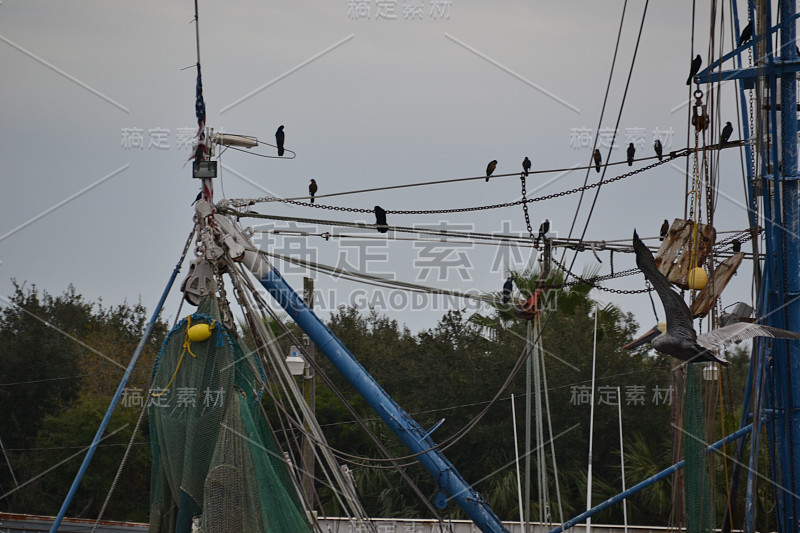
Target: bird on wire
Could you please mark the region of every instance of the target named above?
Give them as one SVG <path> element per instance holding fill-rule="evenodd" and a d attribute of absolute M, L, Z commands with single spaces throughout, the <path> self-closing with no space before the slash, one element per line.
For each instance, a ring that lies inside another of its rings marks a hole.
<path fill-rule="evenodd" d="M 599 150 L 600 149 L 595 149 L 594 153 L 593 154 L 593 158 L 595 165 L 596 170 L 599 174 L 601 168 L 602 158 L 601 154 Z"/>
<path fill-rule="evenodd" d="M 488 182 L 489 178 L 496 168 L 497 164 L 497 160 L 493 160 L 487 165 L 486 172 L 486 182 Z"/>
<path fill-rule="evenodd" d="M 376 218 L 376 224 L 377 230 L 381 233 L 385 233 L 389 230 L 386 217 L 386 211 L 379 206 L 374 206 L 374 211 Z"/>
<path fill-rule="evenodd" d="M 510 275 L 505 282 L 503 286 L 502 293 L 503 297 L 502 301 L 504 305 L 508 304 L 513 288 L 513 279 Z"/>
<path fill-rule="evenodd" d="M 550 230 L 550 223 L 548 219 L 545 219 L 541 224 L 539 228 L 538 236 L 535 240 L 535 246 L 537 246 L 540 240 L 546 237 Z"/>
<path fill-rule="evenodd" d="M 661 229 L 660 227 L 659 241 L 663 241 L 667 235 L 669 230 L 669 223 L 667 219 L 665 219 L 662 224 Z"/>
<path fill-rule="evenodd" d="M 278 156 L 284 156 L 284 144 L 285 140 L 284 125 L 281 125 L 277 130 L 275 134 Z"/>
<path fill-rule="evenodd" d="M 750 21 L 741 32 L 738 43 L 738 46 L 741 46 L 751 40 L 753 34 L 753 30 L 752 21 Z"/>
<path fill-rule="evenodd" d="M 628 147 L 627 150 L 627 162 L 628 166 L 632 166 L 632 165 L 634 161 L 635 151 L 635 147 L 633 143 L 631 142 Z"/>
<path fill-rule="evenodd" d="M 522 163 L 523 172 L 526 177 L 528 176 L 532 165 L 531 162 L 528 157 L 525 157 Z"/>
<path fill-rule="evenodd" d="M 665 275 L 658 270 L 652 254 L 634 230 L 633 243 L 637 266 L 655 289 L 663 305 L 666 317 L 666 323 L 660 323 L 640 338 L 624 346 L 623 349 L 631 349 L 649 342 L 655 350 L 686 362 L 716 362 L 725 365 L 730 363 L 714 355 L 712 350 L 726 346 L 734 342 L 757 337 L 767 337 L 787 339 L 800 339 L 800 333 L 748 322 L 738 322 L 697 335 L 693 327 L 691 311 L 679 293 L 674 290 Z"/>
<path fill-rule="evenodd" d="M 702 58 L 698 53 L 695 58 L 692 60 L 690 68 L 690 73 L 686 83 L 687 86 L 691 85 L 692 78 L 698 73 L 702 64 Z"/>
<path fill-rule="evenodd" d="M 660 139 L 656 139 L 654 143 L 654 149 L 659 161 L 663 161 L 663 148 Z"/>
<path fill-rule="evenodd" d="M 318 186 L 315 180 L 316 179 L 311 179 L 310 182 L 308 189 L 310 197 L 310 203 L 314 203 L 315 199 L 315 195 L 318 190 Z"/>
<path fill-rule="evenodd" d="M 733 131 L 732 123 L 729 120 L 724 127 L 720 135 L 720 147 L 721 147 L 727 144 L 731 135 Z"/>
<path fill-rule="evenodd" d="M 741 243 L 738 239 L 734 239 L 731 243 L 733 253 L 739 253 L 741 250 Z"/>

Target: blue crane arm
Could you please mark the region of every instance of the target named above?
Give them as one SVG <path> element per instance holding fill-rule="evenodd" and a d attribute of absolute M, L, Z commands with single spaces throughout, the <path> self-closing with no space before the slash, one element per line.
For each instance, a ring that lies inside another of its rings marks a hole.
<path fill-rule="evenodd" d="M 254 248 L 247 237 L 240 232 L 228 219 L 219 215 L 214 215 L 224 232 L 231 234 L 246 250 L 243 262 L 254 274 L 271 295 L 316 345 L 317 349 L 326 356 L 411 452 L 434 478 L 443 492 L 451 499 L 456 502 L 483 532 L 507 532 L 500 519 L 491 509 L 485 499 L 466 482 L 454 466 L 436 446 L 430 435 L 398 404 L 389 395 L 364 368 L 347 348 L 313 312 L 283 278 Z"/>

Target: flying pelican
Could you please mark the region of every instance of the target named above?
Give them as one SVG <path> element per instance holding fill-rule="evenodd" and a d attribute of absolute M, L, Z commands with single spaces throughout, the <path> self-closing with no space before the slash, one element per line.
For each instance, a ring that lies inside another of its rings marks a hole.
<path fill-rule="evenodd" d="M 658 269 L 652 254 L 634 231 L 633 242 L 637 266 L 656 290 L 662 302 L 666 316 L 666 323 L 660 323 L 640 338 L 624 346 L 623 349 L 631 349 L 648 342 L 658 351 L 687 362 L 713 361 L 726 365 L 730 363 L 717 357 L 712 350 L 726 346 L 734 342 L 757 337 L 766 337 L 790 339 L 800 339 L 800 333 L 793 332 L 754 323 L 739 322 L 704 333 L 698 336 L 693 328 L 691 312 L 681 296 L 673 290 L 669 281 Z"/>

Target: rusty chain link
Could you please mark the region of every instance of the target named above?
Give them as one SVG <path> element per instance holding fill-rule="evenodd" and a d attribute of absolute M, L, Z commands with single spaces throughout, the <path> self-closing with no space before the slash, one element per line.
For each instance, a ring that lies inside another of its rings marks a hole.
<path fill-rule="evenodd" d="M 533 232 L 530 219 L 527 202 L 526 191 L 526 177 L 524 173 L 520 175 L 521 183 L 521 190 L 523 211 L 527 230 L 531 238 L 534 242 L 534 246 L 538 249 L 538 243 L 536 237 Z"/>
<path fill-rule="evenodd" d="M 632 275 L 640 272 L 639 268 L 634 268 L 611 274 L 596 277 L 588 280 L 571 272 L 566 266 L 554 258 L 550 258 L 554 263 L 565 272 L 574 277 L 577 281 L 564 283 L 562 286 L 572 286 L 582 284 L 591 286 L 601 291 L 619 294 L 637 294 L 651 292 L 652 288 L 625 290 L 623 289 L 616 289 L 599 286 L 598 282 Z"/>

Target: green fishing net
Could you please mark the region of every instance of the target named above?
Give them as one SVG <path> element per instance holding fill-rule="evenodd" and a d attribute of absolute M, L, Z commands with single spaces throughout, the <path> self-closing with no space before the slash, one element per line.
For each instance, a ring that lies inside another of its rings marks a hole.
<path fill-rule="evenodd" d="M 153 369 L 149 414 L 152 457 L 150 533 L 188 533 L 192 532 L 225 533 L 274 532 L 286 533 L 312 531 L 282 451 L 278 447 L 260 405 L 264 371 L 256 355 L 243 350 L 233 333 L 221 324 L 215 300 L 205 297 L 195 313 L 179 322 L 165 340 Z M 205 340 L 189 340 L 188 328 L 203 324 L 210 326 L 210 336 Z"/>

